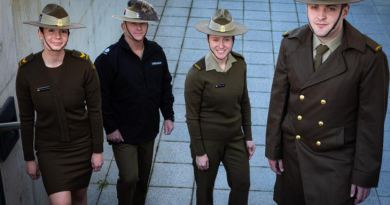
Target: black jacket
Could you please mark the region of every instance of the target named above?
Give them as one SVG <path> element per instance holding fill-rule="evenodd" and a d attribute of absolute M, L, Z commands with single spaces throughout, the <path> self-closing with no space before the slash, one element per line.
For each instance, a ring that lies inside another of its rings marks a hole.
<path fill-rule="evenodd" d="M 122 35 L 118 42 L 109 47 L 96 59 L 95 64 L 100 78 L 102 99 L 103 122 L 106 133 L 109 134 L 118 129 L 127 144 L 137 144 L 155 139 L 159 131 L 159 123 L 160 119 L 159 110 L 160 109 L 165 120 L 174 116 L 173 107 L 174 98 L 172 94 L 171 76 L 169 72 L 165 54 L 160 46 L 156 43 L 152 41 L 144 40 L 144 52 L 141 60 L 131 49 Z"/>

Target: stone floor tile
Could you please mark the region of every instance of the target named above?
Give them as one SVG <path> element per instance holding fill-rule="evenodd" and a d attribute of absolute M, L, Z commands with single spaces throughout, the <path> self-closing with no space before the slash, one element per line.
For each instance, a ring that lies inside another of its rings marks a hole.
<path fill-rule="evenodd" d="M 90 184 L 87 191 L 87 199 L 88 205 L 96 205 L 98 201 L 101 191 L 98 186 L 97 184 Z"/>
<path fill-rule="evenodd" d="M 108 169 L 108 174 L 106 178 L 107 182 L 112 185 L 113 184 L 117 184 L 117 182 L 119 171 L 117 166 L 116 161 L 113 160 L 111 164 L 109 171 Z"/>
<path fill-rule="evenodd" d="M 182 49 L 180 57 L 180 61 L 190 61 L 195 63 L 196 62 L 203 57 L 209 52 L 209 49 L 207 47 L 203 50 L 186 49 Z"/>
<path fill-rule="evenodd" d="M 249 30 L 259 30 L 270 31 L 271 29 L 271 23 L 269 21 L 265 21 L 251 20 L 246 19 L 245 21 L 244 19 L 244 23 L 245 25 L 248 29 Z"/>
<path fill-rule="evenodd" d="M 254 191 L 253 191 L 250 191 L 249 194 L 248 205 L 277 205 L 273 200 L 273 192 Z"/>
<path fill-rule="evenodd" d="M 361 33 L 368 34 L 383 34 L 384 29 L 385 31 L 385 26 L 382 24 L 365 24 L 361 23 L 361 24 L 354 25 Z"/>
<path fill-rule="evenodd" d="M 385 172 L 390 172 L 390 151 L 383 151 L 382 163 L 381 170 L 382 172 L 387 171 Z"/>
<path fill-rule="evenodd" d="M 173 89 L 173 93 L 175 100 L 175 102 L 174 103 L 179 105 L 183 105 L 185 104 L 184 93 L 184 89 L 180 89 L 177 88 Z M 175 128 L 176 130 L 176 125 Z"/>
<path fill-rule="evenodd" d="M 175 120 L 175 122 L 185 122 L 186 118 L 185 117 L 186 110 L 185 112 L 185 105 L 176 105 L 174 104 Z"/>
<path fill-rule="evenodd" d="M 116 189 L 116 185 L 109 185 L 105 187 L 104 187 L 100 196 L 99 200 L 98 205 L 105 205 L 118 204 L 117 193 Z"/>
<path fill-rule="evenodd" d="M 269 164 L 267 158 L 265 156 L 265 146 L 256 146 L 256 150 L 254 155 L 253 156 L 250 161 L 250 166 L 254 166 L 269 167 Z"/>
<path fill-rule="evenodd" d="M 272 21 L 290 22 L 298 22 L 297 13 L 293 12 L 295 13 L 291 13 L 283 12 L 285 13 L 277 12 L 271 12 L 271 17 Z"/>
<path fill-rule="evenodd" d="M 381 196 L 390 197 L 390 180 L 387 179 L 390 179 L 390 172 L 381 172 L 380 175 L 379 183 L 377 189 L 376 188 L 378 196 L 383 197 Z"/>
<path fill-rule="evenodd" d="M 353 19 L 355 22 L 364 23 L 373 23 L 375 24 L 382 23 L 382 20 L 379 15 L 369 14 L 356 14 L 354 13 L 351 15 Z"/>
<path fill-rule="evenodd" d="M 216 9 L 206 9 L 192 8 L 191 10 L 190 17 L 194 17 L 209 18 L 214 14 L 215 10 Z"/>
<path fill-rule="evenodd" d="M 247 20 L 247 19 L 250 20 L 255 20 L 270 21 L 270 12 L 268 11 L 252 11 L 244 10 L 244 19 Z"/>
<path fill-rule="evenodd" d="M 386 205 L 390 204 L 390 197 L 379 197 L 379 198 L 381 205 Z"/>
<path fill-rule="evenodd" d="M 288 30 L 284 30 L 286 31 L 278 31 L 272 32 L 272 38 L 273 42 L 278 42 L 280 43 L 282 41 L 283 37 L 283 33 Z"/>
<path fill-rule="evenodd" d="M 305 13 L 306 15 L 306 10 L 307 6 L 308 5 L 304 4 L 298 3 L 300 4 L 296 4 L 296 8 L 298 13 Z"/>
<path fill-rule="evenodd" d="M 190 27 L 188 27 L 186 33 L 185 37 L 186 39 L 189 38 L 204 39 L 206 42 L 207 36 L 207 35 L 196 30 L 194 26 Z"/>
<path fill-rule="evenodd" d="M 165 49 L 166 48 L 181 48 L 183 41 L 183 37 L 168 37 L 156 36 L 154 40 L 156 42 L 162 47 Z"/>
<path fill-rule="evenodd" d="M 250 51 L 256 52 L 260 52 L 264 51 L 269 52 L 267 51 L 272 50 L 272 42 L 268 41 L 244 41 L 243 51 L 244 50 L 246 52 L 252 52 Z"/>
<path fill-rule="evenodd" d="M 109 168 L 111 164 L 111 159 L 109 160 L 104 160 L 103 166 L 102 167 L 100 171 L 98 172 L 92 172 L 92 174 L 90 182 L 92 184 L 97 184 L 99 180 L 105 180 L 108 173 Z"/>
<path fill-rule="evenodd" d="M 290 4 L 294 4 L 295 2 L 294 1 L 286 0 L 272 0 L 273 3 L 279 3 Z"/>
<path fill-rule="evenodd" d="M 148 3 L 152 4 L 154 7 L 161 7 L 165 5 L 166 1 L 167 0 L 148 0 Z"/>
<path fill-rule="evenodd" d="M 171 74 L 173 77 L 177 66 L 177 61 L 175 61 L 169 60 L 168 62 L 168 66 L 170 74 Z"/>
<path fill-rule="evenodd" d="M 210 16 L 208 17 L 190 17 L 188 21 L 187 28 L 193 28 L 196 26 L 194 25 L 201 21 L 208 20 L 210 20 Z"/>
<path fill-rule="evenodd" d="M 252 125 L 252 136 L 254 143 L 255 141 L 256 146 L 263 145 L 265 145 L 266 127 L 267 126 L 256 126 Z M 257 151 L 256 150 L 256 154 L 264 155 L 266 153 L 260 153 Z"/>
<path fill-rule="evenodd" d="M 265 126 L 267 121 L 268 111 L 268 109 L 256 108 L 252 108 L 252 125 L 260 125 Z"/>
<path fill-rule="evenodd" d="M 272 32 L 270 31 L 259 31 L 253 30 L 255 31 L 247 31 L 249 32 L 244 35 L 244 40 L 249 40 L 266 41 L 272 41 L 272 35 L 271 37 Z"/>
<path fill-rule="evenodd" d="M 191 67 L 194 65 L 195 61 L 179 61 L 178 66 L 177 74 L 187 74 Z"/>
<path fill-rule="evenodd" d="M 247 64 L 247 77 L 258 77 L 269 78 L 273 78 L 274 74 L 274 66 L 272 65 L 263 65 L 251 64 Z M 259 55 L 261 55 L 260 53 Z"/>
<path fill-rule="evenodd" d="M 215 9 L 216 11 L 217 5 L 217 0 L 208 1 L 208 0 L 206 1 L 193 1 L 192 6 L 192 8 L 198 8 Z"/>
<path fill-rule="evenodd" d="M 384 146 L 384 150 L 390 151 L 390 130 L 389 132 L 388 130 L 384 132 L 384 144 L 383 142 Z"/>
<path fill-rule="evenodd" d="M 381 205 L 380 201 L 379 203 L 379 199 L 378 197 L 375 189 L 372 189 L 369 196 L 367 198 L 364 202 L 360 203 L 360 205 Z"/>
<path fill-rule="evenodd" d="M 191 203 L 192 192 L 193 190 L 192 189 L 184 188 L 176 188 L 156 187 L 150 187 L 148 190 L 148 194 L 146 200 L 146 205 L 190 205 Z"/>
<path fill-rule="evenodd" d="M 192 0 L 168 0 L 166 6 L 169 7 L 191 7 L 191 4 Z"/>
<path fill-rule="evenodd" d="M 385 24 L 389 24 L 390 22 L 390 14 L 386 15 L 380 15 L 380 17 L 383 23 Z"/>
<path fill-rule="evenodd" d="M 268 2 L 259 2 L 245 1 L 244 4 L 245 11 L 253 10 L 258 11 L 268 11 L 268 12 L 270 11 L 270 7 Z"/>
<path fill-rule="evenodd" d="M 230 11 L 231 10 L 238 9 L 242 9 L 243 7 L 243 2 L 239 1 L 219 1 L 218 6 L 218 8 L 222 8 L 227 9 Z M 234 14 L 233 17 L 234 18 L 235 18 Z"/>
<path fill-rule="evenodd" d="M 248 77 L 247 82 L 248 91 L 263 92 L 270 92 L 271 90 L 272 83 L 272 79 L 266 78 L 249 78 Z"/>
<path fill-rule="evenodd" d="M 207 49 L 209 46 L 205 38 L 185 38 L 184 41 L 183 48 L 188 49 Z"/>
<path fill-rule="evenodd" d="M 296 9 L 294 5 L 282 3 L 277 3 L 271 2 L 271 11 L 274 12 L 296 12 Z"/>
<path fill-rule="evenodd" d="M 308 18 L 306 13 L 298 13 L 298 19 L 301 24 L 303 24 L 303 25 L 308 23 Z"/>
<path fill-rule="evenodd" d="M 187 126 L 188 125 L 184 122 L 175 122 L 174 125 L 175 127 L 171 135 L 163 135 L 162 137 L 162 141 L 168 141 L 185 142 L 190 142 L 190 138 Z"/>
<path fill-rule="evenodd" d="M 390 6 L 378 6 L 376 7 L 377 9 L 379 14 L 382 15 L 386 15 L 390 14 Z"/>
<path fill-rule="evenodd" d="M 251 190 L 262 191 L 273 191 L 274 189 L 274 185 L 276 178 L 276 174 L 269 168 L 263 168 L 255 167 L 251 167 Z"/>
<path fill-rule="evenodd" d="M 167 26 L 186 26 L 187 22 L 187 17 L 175 17 L 163 16 L 160 21 L 160 25 Z"/>
<path fill-rule="evenodd" d="M 189 13 L 190 9 L 188 8 L 182 8 L 170 7 L 166 7 L 164 10 L 163 16 L 166 17 L 166 16 L 181 17 L 179 16 L 184 17 L 188 17 L 189 15 Z"/>
<path fill-rule="evenodd" d="M 186 75 L 176 75 L 175 80 L 173 86 L 173 88 L 179 88 L 184 89 L 184 85 L 186 77 Z"/>
<path fill-rule="evenodd" d="M 260 53 L 248 52 L 244 52 L 243 54 L 245 57 L 246 63 L 251 64 L 272 65 L 273 65 L 273 54 L 271 53 Z"/>
<path fill-rule="evenodd" d="M 177 163 L 188 163 L 188 164 L 192 163 L 191 153 L 189 147 L 190 143 L 186 142 L 171 142 L 161 141 L 159 146 L 157 155 L 156 160 L 156 162 Z"/>
<path fill-rule="evenodd" d="M 156 36 L 166 36 L 183 37 L 184 35 L 186 27 L 168 26 L 159 26 L 157 32 Z"/>
<path fill-rule="evenodd" d="M 190 164 L 176 164 L 160 163 L 156 163 L 155 162 L 153 171 L 150 182 L 150 186 L 154 186 L 175 187 L 183 187 L 192 188 L 194 183 L 193 166 Z"/>
<path fill-rule="evenodd" d="M 112 146 L 108 144 L 109 143 L 105 140 L 107 139 L 104 139 L 103 148 L 104 148 L 103 153 L 103 159 L 106 160 L 112 160 L 113 156 L 113 153 Z"/>
<path fill-rule="evenodd" d="M 297 22 L 272 22 L 272 31 L 277 31 L 284 32 L 288 30 L 292 30 L 299 27 Z"/>
<path fill-rule="evenodd" d="M 253 92 L 249 92 L 249 96 L 251 105 L 251 107 L 262 108 L 267 108 L 269 107 L 270 97 L 270 93 L 265 93 Z"/>
<path fill-rule="evenodd" d="M 385 33 L 383 34 L 373 34 L 367 35 L 383 47 L 388 48 L 390 47 L 390 36 Z"/>
<path fill-rule="evenodd" d="M 180 49 L 176 48 L 164 48 L 164 52 L 167 58 L 167 60 L 170 60 L 177 61 L 179 58 L 180 53 Z"/>
<path fill-rule="evenodd" d="M 351 3 L 350 8 L 351 13 L 355 14 L 359 14 L 366 15 L 378 14 L 378 13 L 374 5 L 362 5 L 356 4 L 352 4 Z"/>
<path fill-rule="evenodd" d="M 374 5 L 378 6 L 382 6 L 385 5 L 390 6 L 390 2 L 387 0 L 373 0 L 374 4 Z"/>
<path fill-rule="evenodd" d="M 281 42 L 274 42 L 273 45 L 275 56 L 276 57 L 278 57 L 280 49 Z"/>
<path fill-rule="evenodd" d="M 224 166 L 219 166 L 217 177 L 216 179 L 214 188 L 217 189 L 229 189 L 230 191 L 230 188 L 227 182 L 227 174 Z"/>
<path fill-rule="evenodd" d="M 234 45 L 232 51 L 242 54 L 243 52 L 243 42 L 244 41 L 235 39 Z"/>

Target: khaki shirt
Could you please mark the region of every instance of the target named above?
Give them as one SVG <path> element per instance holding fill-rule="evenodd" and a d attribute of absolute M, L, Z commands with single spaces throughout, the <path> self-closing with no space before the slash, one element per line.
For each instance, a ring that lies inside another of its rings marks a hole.
<path fill-rule="evenodd" d="M 233 63 L 237 61 L 233 56 L 231 53 L 229 53 L 228 58 L 226 64 L 225 70 L 222 70 L 219 65 L 215 58 L 214 57 L 211 51 L 206 55 L 205 59 L 206 69 L 206 71 L 216 70 L 218 72 L 226 72 L 231 68 Z"/>
<path fill-rule="evenodd" d="M 329 50 L 323 54 L 322 61 L 322 63 L 325 62 L 328 57 L 336 50 L 338 46 L 340 46 L 342 42 L 342 39 L 344 32 L 343 28 L 340 33 L 333 39 L 330 41 L 326 43 L 322 43 L 320 39 L 313 33 L 313 58 L 315 62 L 316 50 L 316 48 L 320 45 L 325 45 L 329 47 Z"/>

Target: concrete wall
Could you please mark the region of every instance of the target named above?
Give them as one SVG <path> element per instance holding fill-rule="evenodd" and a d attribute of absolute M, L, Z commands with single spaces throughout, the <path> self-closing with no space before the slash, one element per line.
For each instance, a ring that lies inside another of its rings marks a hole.
<path fill-rule="evenodd" d="M 106 47 L 115 42 L 121 36 L 120 21 L 110 17 L 114 14 L 122 14 L 128 0 L 117 0 L 113 1 L 97 0 L 54 0 L 50 1 L 46 0 L 1 0 L 0 17 L 0 108 L 9 97 L 12 96 L 16 97 L 15 90 L 15 79 L 18 67 L 17 64 L 22 58 L 32 53 L 41 51 L 43 47 L 38 37 L 37 31 L 37 27 L 23 24 L 22 21 L 37 20 L 41 11 L 46 4 L 51 3 L 56 3 L 64 7 L 70 15 L 71 22 L 82 23 L 88 27 L 85 29 L 72 30 L 67 49 L 75 49 L 89 54 L 93 61 Z M 11 205 L 49 204 L 43 185 L 41 180 L 32 181 L 25 171 L 25 166 L 20 140 L 6 161 L 0 164 L 0 169 L 3 181 L 3 186 L 5 190 L 6 204 Z"/>

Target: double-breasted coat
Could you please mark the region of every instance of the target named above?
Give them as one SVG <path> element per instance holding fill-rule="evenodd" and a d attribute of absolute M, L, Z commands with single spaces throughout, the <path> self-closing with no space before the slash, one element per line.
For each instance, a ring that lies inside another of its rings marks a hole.
<path fill-rule="evenodd" d="M 343 24 L 344 34 L 342 43 L 314 73 L 313 64 L 312 32 L 308 25 L 296 29 L 285 35 L 281 45 L 273 81 L 266 133 L 266 157 L 270 159 L 283 159 L 284 171 L 282 175 L 277 177 L 275 185 L 274 200 L 279 204 L 338 205 L 353 204 L 354 199 L 350 197 L 350 190 L 351 184 L 367 187 L 376 187 L 378 183 L 382 157 L 384 123 L 386 114 L 388 97 L 389 77 L 388 61 L 380 46 L 368 37 L 363 35 L 345 20 Z"/>

